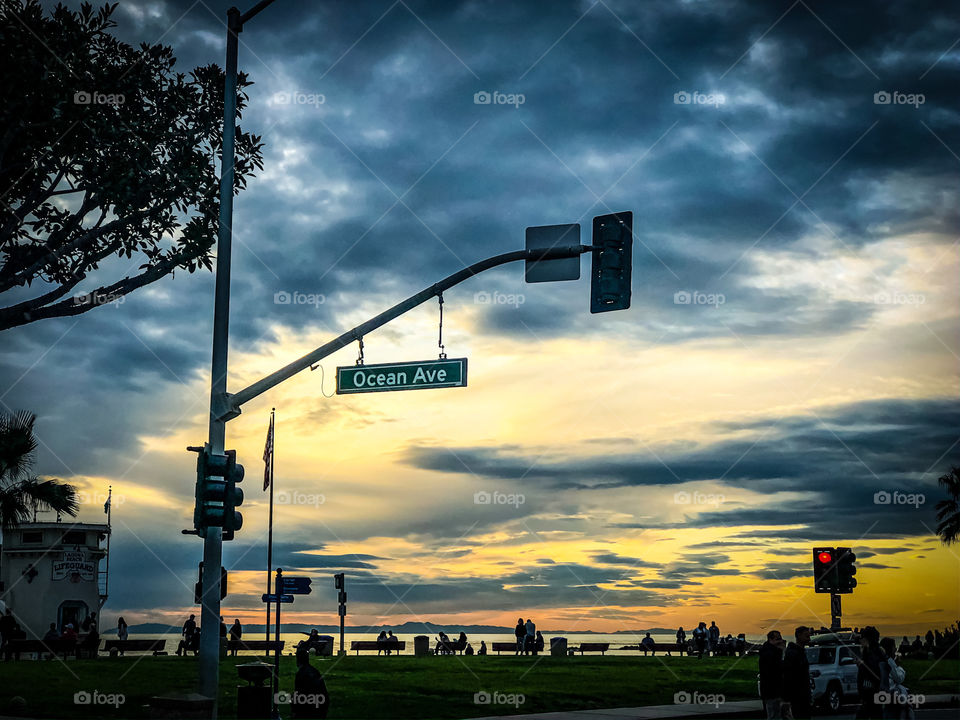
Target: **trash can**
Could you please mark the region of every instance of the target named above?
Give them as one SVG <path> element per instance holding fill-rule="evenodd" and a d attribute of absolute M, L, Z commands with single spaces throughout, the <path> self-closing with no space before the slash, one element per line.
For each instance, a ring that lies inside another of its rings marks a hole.
<path fill-rule="evenodd" d="M 431 654 L 430 647 L 430 638 L 426 635 L 418 635 L 414 637 L 414 652 L 415 656 L 425 656 Z"/>
<path fill-rule="evenodd" d="M 332 656 L 334 645 L 334 637 L 329 635 L 319 635 L 318 637 L 322 644 L 317 653 L 320 656 Z"/>
<path fill-rule="evenodd" d="M 563 637 L 550 637 L 550 651 L 551 655 L 561 657 L 567 655 L 567 638 Z"/>

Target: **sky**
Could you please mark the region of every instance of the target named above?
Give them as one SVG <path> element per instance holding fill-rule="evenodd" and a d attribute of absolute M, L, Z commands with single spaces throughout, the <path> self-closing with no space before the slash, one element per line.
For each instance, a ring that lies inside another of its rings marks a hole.
<path fill-rule="evenodd" d="M 254 82 L 241 127 L 264 137 L 264 169 L 235 200 L 229 391 L 238 390 L 469 263 L 523 247 L 526 226 L 580 223 L 587 244 L 594 215 L 634 212 L 633 306 L 627 311 L 590 315 L 587 257 L 579 281 L 525 285 L 519 264 L 485 273 L 444 294 L 444 345 L 450 357 L 469 357 L 468 388 L 337 396 L 334 369 L 357 361 L 355 343 L 253 401 L 227 427 L 227 444 L 246 467 L 244 527 L 223 552 L 231 583 L 223 615 L 259 622 L 265 585 L 267 509 L 261 458 L 270 409 L 277 408 L 274 565 L 313 578 L 315 591 L 284 610 L 290 622 L 336 623 L 335 571 L 347 574 L 350 625 L 417 621 L 512 625 L 520 614 L 547 629 L 607 631 L 716 622 L 725 633 L 829 623 L 829 597 L 812 592 L 811 548 L 854 547 L 860 585 L 843 601 L 846 621 L 898 634 L 945 626 L 960 617 L 960 555 L 935 537 L 938 477 L 960 461 L 957 213 L 960 125 L 955 80 L 960 60 L 960 21 L 940 3 L 605 0 L 540 3 L 279 1 L 245 26 L 239 64 Z M 180 623 L 190 611 L 201 542 L 179 532 L 192 524 L 195 455 L 184 450 L 206 439 L 214 275 L 201 273 L 166 278 L 112 306 L 5 331 L 0 342 L 0 410 L 27 409 L 38 414 L 37 472 L 77 484 L 82 495 L 81 521 L 100 522 L 107 487 L 114 492 L 111 590 L 104 621 Z M 114 13 L 121 39 L 171 45 L 180 71 L 223 61 L 226 2 L 124 0 Z M 364 338 L 366 363 L 436 358 L 438 310 L 433 300 Z"/>

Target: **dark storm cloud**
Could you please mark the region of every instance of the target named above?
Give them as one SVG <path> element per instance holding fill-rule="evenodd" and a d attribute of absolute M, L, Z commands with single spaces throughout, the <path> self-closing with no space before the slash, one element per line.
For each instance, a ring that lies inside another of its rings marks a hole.
<path fill-rule="evenodd" d="M 632 453 L 549 460 L 491 448 L 458 448 L 452 453 L 445 449 L 410 447 L 403 461 L 421 469 L 541 484 L 546 482 L 559 489 L 598 489 L 631 486 L 677 485 L 692 481 L 712 481 L 762 492 L 797 491 L 808 493 L 811 499 L 794 502 L 792 507 L 720 507 L 703 511 L 695 507 L 684 523 L 622 522 L 615 527 L 647 528 L 804 525 L 808 528 L 753 532 L 740 535 L 750 541 L 769 536 L 807 540 L 814 536 L 855 537 L 861 535 L 903 537 L 925 532 L 925 525 L 932 526 L 937 469 L 946 463 L 942 456 L 955 442 L 960 421 L 960 406 L 954 400 L 881 401 L 859 403 L 772 421 L 728 422 L 721 429 L 752 431 L 752 436 L 689 450 L 652 453 L 643 449 Z M 926 495 L 922 503 L 911 505 L 896 501 L 895 492 Z M 836 512 L 836 508 L 847 508 L 851 514 Z"/>

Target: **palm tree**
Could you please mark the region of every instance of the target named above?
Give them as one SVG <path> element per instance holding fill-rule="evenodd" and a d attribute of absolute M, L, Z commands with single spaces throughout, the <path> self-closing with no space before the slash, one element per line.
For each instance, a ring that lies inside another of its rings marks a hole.
<path fill-rule="evenodd" d="M 960 467 L 951 467 L 950 471 L 939 478 L 938 482 L 947 492 L 948 498 L 940 501 L 936 505 L 938 525 L 937 533 L 943 543 L 948 545 L 960 540 Z"/>
<path fill-rule="evenodd" d="M 79 509 L 75 487 L 56 479 L 42 479 L 31 474 L 35 452 L 38 442 L 34 432 L 35 415 L 24 410 L 9 414 L 0 414 L 0 525 L 4 529 L 11 529 L 31 520 L 38 511 L 53 511 L 75 517 Z"/>

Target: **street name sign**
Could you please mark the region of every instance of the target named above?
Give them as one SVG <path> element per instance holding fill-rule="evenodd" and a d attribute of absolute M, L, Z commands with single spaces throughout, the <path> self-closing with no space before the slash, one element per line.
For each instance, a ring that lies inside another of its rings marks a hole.
<path fill-rule="evenodd" d="M 281 580 L 283 592 L 289 594 L 309 594 L 312 592 L 311 585 L 311 578 L 304 576 L 283 576 Z"/>
<path fill-rule="evenodd" d="M 337 367 L 337 394 L 344 394 L 453 387 L 465 387 L 467 383 L 467 358 L 453 358 L 422 361 Z"/>
<path fill-rule="evenodd" d="M 276 594 L 262 594 L 262 602 L 278 603 L 278 598 Z M 293 603 L 294 599 L 293 595 L 287 594 L 281 594 L 279 597 L 279 603 Z"/>

